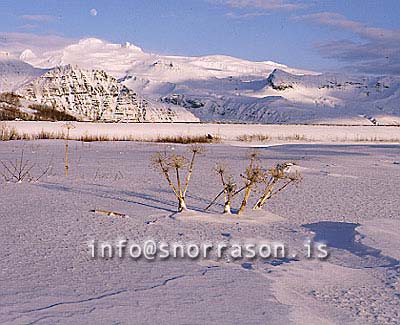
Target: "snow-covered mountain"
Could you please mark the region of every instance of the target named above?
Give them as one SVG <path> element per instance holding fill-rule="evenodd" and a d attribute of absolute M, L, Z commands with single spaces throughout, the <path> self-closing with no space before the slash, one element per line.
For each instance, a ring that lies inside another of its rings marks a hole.
<path fill-rule="evenodd" d="M 198 121 L 193 115 L 181 107 L 164 104 L 147 100 L 120 83 L 113 77 L 100 70 L 85 70 L 68 65 L 51 70 L 20 88 L 17 93 L 29 101 L 50 106 L 67 113 L 81 120 L 100 121 L 122 121 L 126 122 L 163 121 Z"/>
<path fill-rule="evenodd" d="M 14 91 L 26 83 L 36 78 L 46 72 L 47 70 L 36 68 L 18 59 L 12 57 L 9 53 L 5 52 L 0 52 L 0 91 L 3 92 Z"/>
<path fill-rule="evenodd" d="M 251 80 L 238 78 L 211 79 L 207 81 L 188 81 L 174 88 L 174 94 L 163 96 L 161 101 L 181 105 L 193 112 L 203 120 L 222 120 L 279 123 L 340 123 L 363 124 L 400 124 L 400 77 L 353 77 L 340 74 L 296 75 L 277 69 L 264 79 Z"/>
<path fill-rule="evenodd" d="M 265 75 L 277 68 L 293 73 L 299 74 L 312 72 L 289 68 L 287 66 L 269 61 L 263 62 L 254 62 L 231 57 L 219 55 L 198 57 L 172 56 L 165 56 L 144 52 L 141 48 L 129 43 L 121 44 L 114 44 L 94 38 L 81 39 L 78 43 L 70 45 L 60 50 L 41 53 L 33 53 L 29 48 L 20 55 L 20 59 L 36 67 L 49 68 L 70 64 L 85 69 L 94 69 L 103 70 L 117 78 L 121 78 L 132 75 L 153 82 L 167 82 L 176 83 L 193 79 L 225 78 L 230 76 L 237 77 L 246 75 L 251 76 Z"/>
<path fill-rule="evenodd" d="M 57 51 L 41 53 L 34 53 L 28 49 L 21 54 L 21 59 L 38 68 L 47 69 L 72 64 L 84 69 L 95 69 L 105 71 L 134 92 L 158 102 L 180 105 L 193 113 L 202 120 L 209 121 L 266 122 L 273 123 L 309 123 L 400 124 L 400 77 L 396 76 L 389 77 L 355 76 L 331 73 L 319 73 L 291 68 L 271 61 L 253 62 L 226 56 L 185 57 L 181 56 L 164 56 L 145 52 L 137 46 L 127 43 L 122 45 L 91 38 L 82 40 Z"/>

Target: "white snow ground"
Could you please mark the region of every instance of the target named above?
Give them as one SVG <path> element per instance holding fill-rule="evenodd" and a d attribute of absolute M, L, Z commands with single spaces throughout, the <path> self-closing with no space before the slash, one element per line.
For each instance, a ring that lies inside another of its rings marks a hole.
<path fill-rule="evenodd" d="M 305 179 L 298 188 L 292 187 L 268 203 L 265 216 L 271 213 L 285 219 L 266 223 L 196 221 L 192 214 L 191 220 L 174 219 L 175 203 L 166 183 L 149 166 L 150 154 L 172 146 L 159 144 L 126 142 L 96 143 L 70 142 L 70 175 L 67 180 L 63 175 L 64 142 L 53 140 L 36 141 L 13 141 L 0 143 L 0 161 L 18 159 L 22 149 L 29 160 L 36 164 L 34 174 L 51 162 L 53 168 L 49 174 L 36 183 L 0 183 L 0 243 L 2 250 L 0 266 L 0 323 L 5 324 L 108 324 L 112 323 L 131 324 L 289 324 L 396 324 L 400 323 L 399 296 L 399 266 L 381 267 L 395 258 L 399 234 L 392 230 L 399 227 L 400 147 L 395 145 L 295 145 L 277 146 L 260 149 L 263 163 L 269 165 L 284 160 L 296 161 L 300 166 Z M 301 258 L 297 261 L 269 261 L 200 260 L 134 261 L 128 259 L 91 259 L 86 244 L 88 240 L 115 240 L 121 238 L 140 241 L 151 238 L 167 241 L 232 241 L 259 238 L 282 241 L 295 250 L 302 250 L 304 239 L 314 236 L 313 232 L 303 226 L 317 223 L 319 231 L 324 232 L 321 221 L 331 222 L 336 227 L 360 223 L 356 233 L 340 232 L 335 245 L 349 244 L 343 248 L 331 247 L 331 257 L 326 261 L 312 261 Z M 188 206 L 202 216 L 201 211 L 219 190 L 218 180 L 211 167 L 218 161 L 227 161 L 235 175 L 246 165 L 245 156 L 248 148 L 218 144 L 207 146 L 207 153 L 199 158 L 188 194 Z M 126 213 L 131 218 L 118 218 L 90 213 L 91 209 L 103 209 Z M 222 206 L 216 205 L 210 212 L 217 218 Z M 186 146 L 174 145 L 174 150 L 180 152 Z M 365 256 L 363 245 L 371 246 Z M 383 253 L 375 254 L 374 248 L 381 248 Z"/>

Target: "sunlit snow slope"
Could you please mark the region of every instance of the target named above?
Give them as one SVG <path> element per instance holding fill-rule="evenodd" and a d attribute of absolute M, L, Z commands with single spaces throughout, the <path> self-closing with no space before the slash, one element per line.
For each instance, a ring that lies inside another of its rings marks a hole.
<path fill-rule="evenodd" d="M 0 92 L 14 91 L 24 84 L 30 81 L 46 72 L 48 70 L 39 69 L 32 66 L 18 59 L 12 58 L 9 53 L 0 52 Z"/>

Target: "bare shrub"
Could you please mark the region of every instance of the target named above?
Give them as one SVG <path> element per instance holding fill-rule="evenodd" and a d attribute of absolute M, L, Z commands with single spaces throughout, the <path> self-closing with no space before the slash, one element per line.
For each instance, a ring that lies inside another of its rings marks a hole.
<path fill-rule="evenodd" d="M 221 192 L 217 195 L 205 209 L 208 210 L 216 201 L 223 193 L 224 197 L 224 209 L 223 214 L 231 214 L 231 204 L 233 197 L 237 194 L 236 189 L 236 184 L 233 178 L 233 176 L 227 173 L 227 168 L 224 164 L 218 163 L 215 168 L 216 173 L 220 176 L 220 178 L 223 188 Z"/>
<path fill-rule="evenodd" d="M 266 202 L 266 201 L 286 188 L 288 185 L 292 184 L 297 185 L 302 179 L 302 177 L 297 171 L 293 173 L 289 172 L 289 167 L 294 165 L 294 163 L 287 162 L 281 163 L 272 168 L 270 168 L 263 178 L 262 181 L 265 187 L 264 188 L 261 196 L 253 208 L 255 210 L 263 209 L 262 208 Z"/>
<path fill-rule="evenodd" d="M 51 163 L 44 169 L 37 167 L 35 173 L 37 175 L 33 175 L 32 171 L 36 166 L 36 164 L 32 163 L 28 160 L 24 158 L 24 152 L 22 149 L 21 153 L 20 158 L 13 161 L 12 160 L 8 161 L 0 161 L 0 165 L 3 167 L 3 171 L 0 171 L 1 176 L 3 177 L 6 182 L 11 182 L 20 183 L 26 180 L 30 182 L 39 180 L 50 171 L 51 167 Z"/>
<path fill-rule="evenodd" d="M 4 93 L 0 93 L 0 120 L 30 120 L 53 121 L 72 121 L 76 120 L 76 118 L 64 111 L 57 110 L 55 106 L 51 106 L 40 104 L 33 104 L 29 105 L 29 108 L 34 111 L 33 114 L 29 114 L 20 110 L 21 105 L 20 100 L 21 96 L 11 92 Z"/>
<path fill-rule="evenodd" d="M 280 135 L 278 137 L 279 140 L 292 141 L 312 141 L 312 139 L 308 138 L 303 134 L 297 134 L 297 133 L 295 134 L 286 136 Z"/>
<path fill-rule="evenodd" d="M 69 149 L 70 131 L 72 129 L 76 127 L 70 122 L 68 122 L 63 125 L 63 126 L 66 130 L 65 145 L 65 176 L 68 177 L 69 171 Z"/>
<path fill-rule="evenodd" d="M 160 136 L 156 138 L 152 139 L 144 139 L 136 138 L 133 136 L 116 136 L 112 137 L 105 135 L 90 135 L 86 134 L 78 138 L 78 140 L 86 142 L 103 141 L 128 141 L 145 142 L 168 143 L 186 144 L 207 143 L 211 143 L 220 142 L 220 137 L 214 137 L 209 135 L 201 136 Z"/>
<path fill-rule="evenodd" d="M 32 120 L 33 118 L 26 113 L 21 111 L 19 108 L 13 107 L 0 106 L 0 120 L 2 121 L 21 120 Z"/>
<path fill-rule="evenodd" d="M 7 92 L 5 93 L 0 93 L 0 120 L 5 121 L 20 119 L 29 119 L 29 115 L 25 113 L 21 112 L 20 108 L 19 110 L 20 104 L 20 97 L 17 95 L 11 92 Z"/>
<path fill-rule="evenodd" d="M 151 163 L 153 167 L 160 171 L 167 181 L 178 201 L 178 212 L 180 212 L 187 209 L 185 198 L 186 194 L 194 167 L 196 158 L 198 154 L 202 154 L 204 152 L 204 148 L 199 145 L 193 145 L 188 148 L 191 155 L 190 161 L 185 156 L 172 153 L 173 154 L 168 154 L 165 152 L 159 152 L 151 157 Z M 187 168 L 186 177 L 182 178 L 181 174 L 183 169 Z M 172 180 L 171 173 L 175 173 L 175 184 Z"/>
<path fill-rule="evenodd" d="M 244 191 L 243 197 L 240 206 L 238 210 L 238 215 L 242 214 L 245 208 L 250 197 L 250 195 L 256 184 L 261 181 L 263 176 L 263 172 L 260 166 L 258 158 L 258 154 L 255 150 L 249 153 L 249 164 L 243 173 L 240 175 L 244 182 L 243 186 L 237 190 L 237 185 L 234 180 L 233 176 L 228 173 L 225 165 L 221 164 L 217 164 L 215 169 L 221 180 L 223 187 L 222 191 L 216 196 L 206 208 L 207 211 L 217 200 L 224 193 L 224 213 L 231 214 L 231 203 L 233 198 L 240 193 Z"/>
<path fill-rule="evenodd" d="M 79 141 L 86 142 L 96 142 L 113 141 L 126 141 L 126 138 L 111 138 L 105 135 L 90 135 L 86 133 L 78 138 Z"/>
<path fill-rule="evenodd" d="M 93 181 L 101 180 L 106 181 L 118 181 L 124 179 L 124 176 L 122 172 L 120 171 L 115 172 L 111 172 L 105 171 L 99 168 L 97 168 L 93 178 Z"/>
<path fill-rule="evenodd" d="M 249 156 L 250 160 L 249 165 L 241 176 L 245 180 L 245 184 L 243 188 L 244 192 L 244 196 L 242 202 L 238 211 L 238 215 L 242 214 L 246 206 L 252 190 L 255 185 L 262 179 L 263 173 L 258 160 L 258 153 L 254 151 L 255 152 L 250 152 Z"/>
<path fill-rule="evenodd" d="M 73 140 L 85 142 L 94 142 L 117 141 L 147 142 L 148 142 L 194 144 L 199 143 L 208 143 L 219 142 L 221 138 L 208 136 L 177 136 L 159 137 L 152 139 L 143 139 L 135 137 L 131 135 L 123 136 L 111 136 L 104 134 L 90 134 L 86 133 L 82 135 L 69 136 L 69 140 Z M 0 125 L 0 140 L 17 140 L 24 139 L 28 140 L 47 139 L 66 139 L 67 135 L 66 132 L 54 132 L 42 130 L 38 133 L 27 134 L 27 133 L 19 134 L 15 128 L 8 127 L 5 123 Z"/>
<path fill-rule="evenodd" d="M 64 111 L 60 111 L 58 110 L 53 106 L 44 105 L 40 104 L 33 104 L 28 107 L 35 111 L 34 115 L 34 119 L 44 121 L 76 121 L 76 118 L 73 116 Z"/>
<path fill-rule="evenodd" d="M 242 134 L 244 135 L 239 135 L 237 138 L 238 141 L 249 142 L 257 141 L 260 142 L 265 142 L 271 140 L 271 138 L 269 135 L 263 134 Z"/>
<path fill-rule="evenodd" d="M 220 142 L 221 140 L 219 137 L 213 136 L 209 134 L 207 135 L 185 136 L 161 136 L 155 139 L 154 142 L 167 143 L 179 143 L 183 144 L 200 143 L 211 143 Z"/>
<path fill-rule="evenodd" d="M 33 135 L 29 138 L 33 140 L 40 139 L 65 139 L 66 135 L 65 136 L 64 132 L 53 132 L 45 131 L 43 129 L 38 133 L 39 134 Z"/>
<path fill-rule="evenodd" d="M 18 133 L 15 128 L 10 128 L 6 123 L 2 123 L 1 125 L 0 123 L 0 140 L 3 141 L 7 141 L 20 139 L 20 135 Z"/>
<path fill-rule="evenodd" d="M 242 214 L 247 204 L 252 192 L 258 192 L 258 187 L 262 184 L 261 195 L 252 209 L 257 210 L 262 209 L 267 200 L 274 196 L 286 188 L 291 184 L 296 185 L 302 180 L 302 176 L 296 171 L 291 173 L 290 168 L 295 163 L 287 162 L 278 164 L 274 167 L 267 170 L 262 169 L 257 152 L 249 152 L 249 163 L 243 174 L 240 175 L 244 181 L 244 185 L 238 189 L 235 181 L 232 175 L 227 172 L 227 167 L 223 164 L 217 164 L 215 169 L 220 178 L 223 188 L 221 192 L 217 195 L 205 209 L 207 210 L 224 194 L 224 213 L 231 214 L 231 203 L 233 198 L 240 193 L 244 191 L 243 197 L 238 211 L 238 215 Z"/>
<path fill-rule="evenodd" d="M 348 141 L 361 142 L 383 142 L 400 143 L 400 138 L 378 138 L 377 136 L 369 137 L 362 137 L 358 135 L 354 138 L 349 140 L 346 138 L 339 139 L 339 141 L 344 142 Z"/>
<path fill-rule="evenodd" d="M 20 96 L 12 92 L 7 92 L 3 93 L 0 93 L 0 104 L 6 104 L 18 107 L 20 106 Z"/>

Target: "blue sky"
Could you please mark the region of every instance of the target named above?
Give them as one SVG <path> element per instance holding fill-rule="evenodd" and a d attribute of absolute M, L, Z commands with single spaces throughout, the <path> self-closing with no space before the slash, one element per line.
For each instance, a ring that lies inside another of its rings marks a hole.
<path fill-rule="evenodd" d="M 244 0 L 205 0 L 89 1 L 19 1 L 1 0 L 0 5 L 0 50 L 18 51 L 25 47 L 42 47 L 47 50 L 63 46 L 83 37 L 98 37 L 112 42 L 123 43 L 128 41 L 141 47 L 145 50 L 162 54 L 191 55 L 224 54 L 252 60 L 271 60 L 295 67 L 322 71 L 349 68 L 356 72 L 400 74 L 400 1 L 396 0 Z"/>

